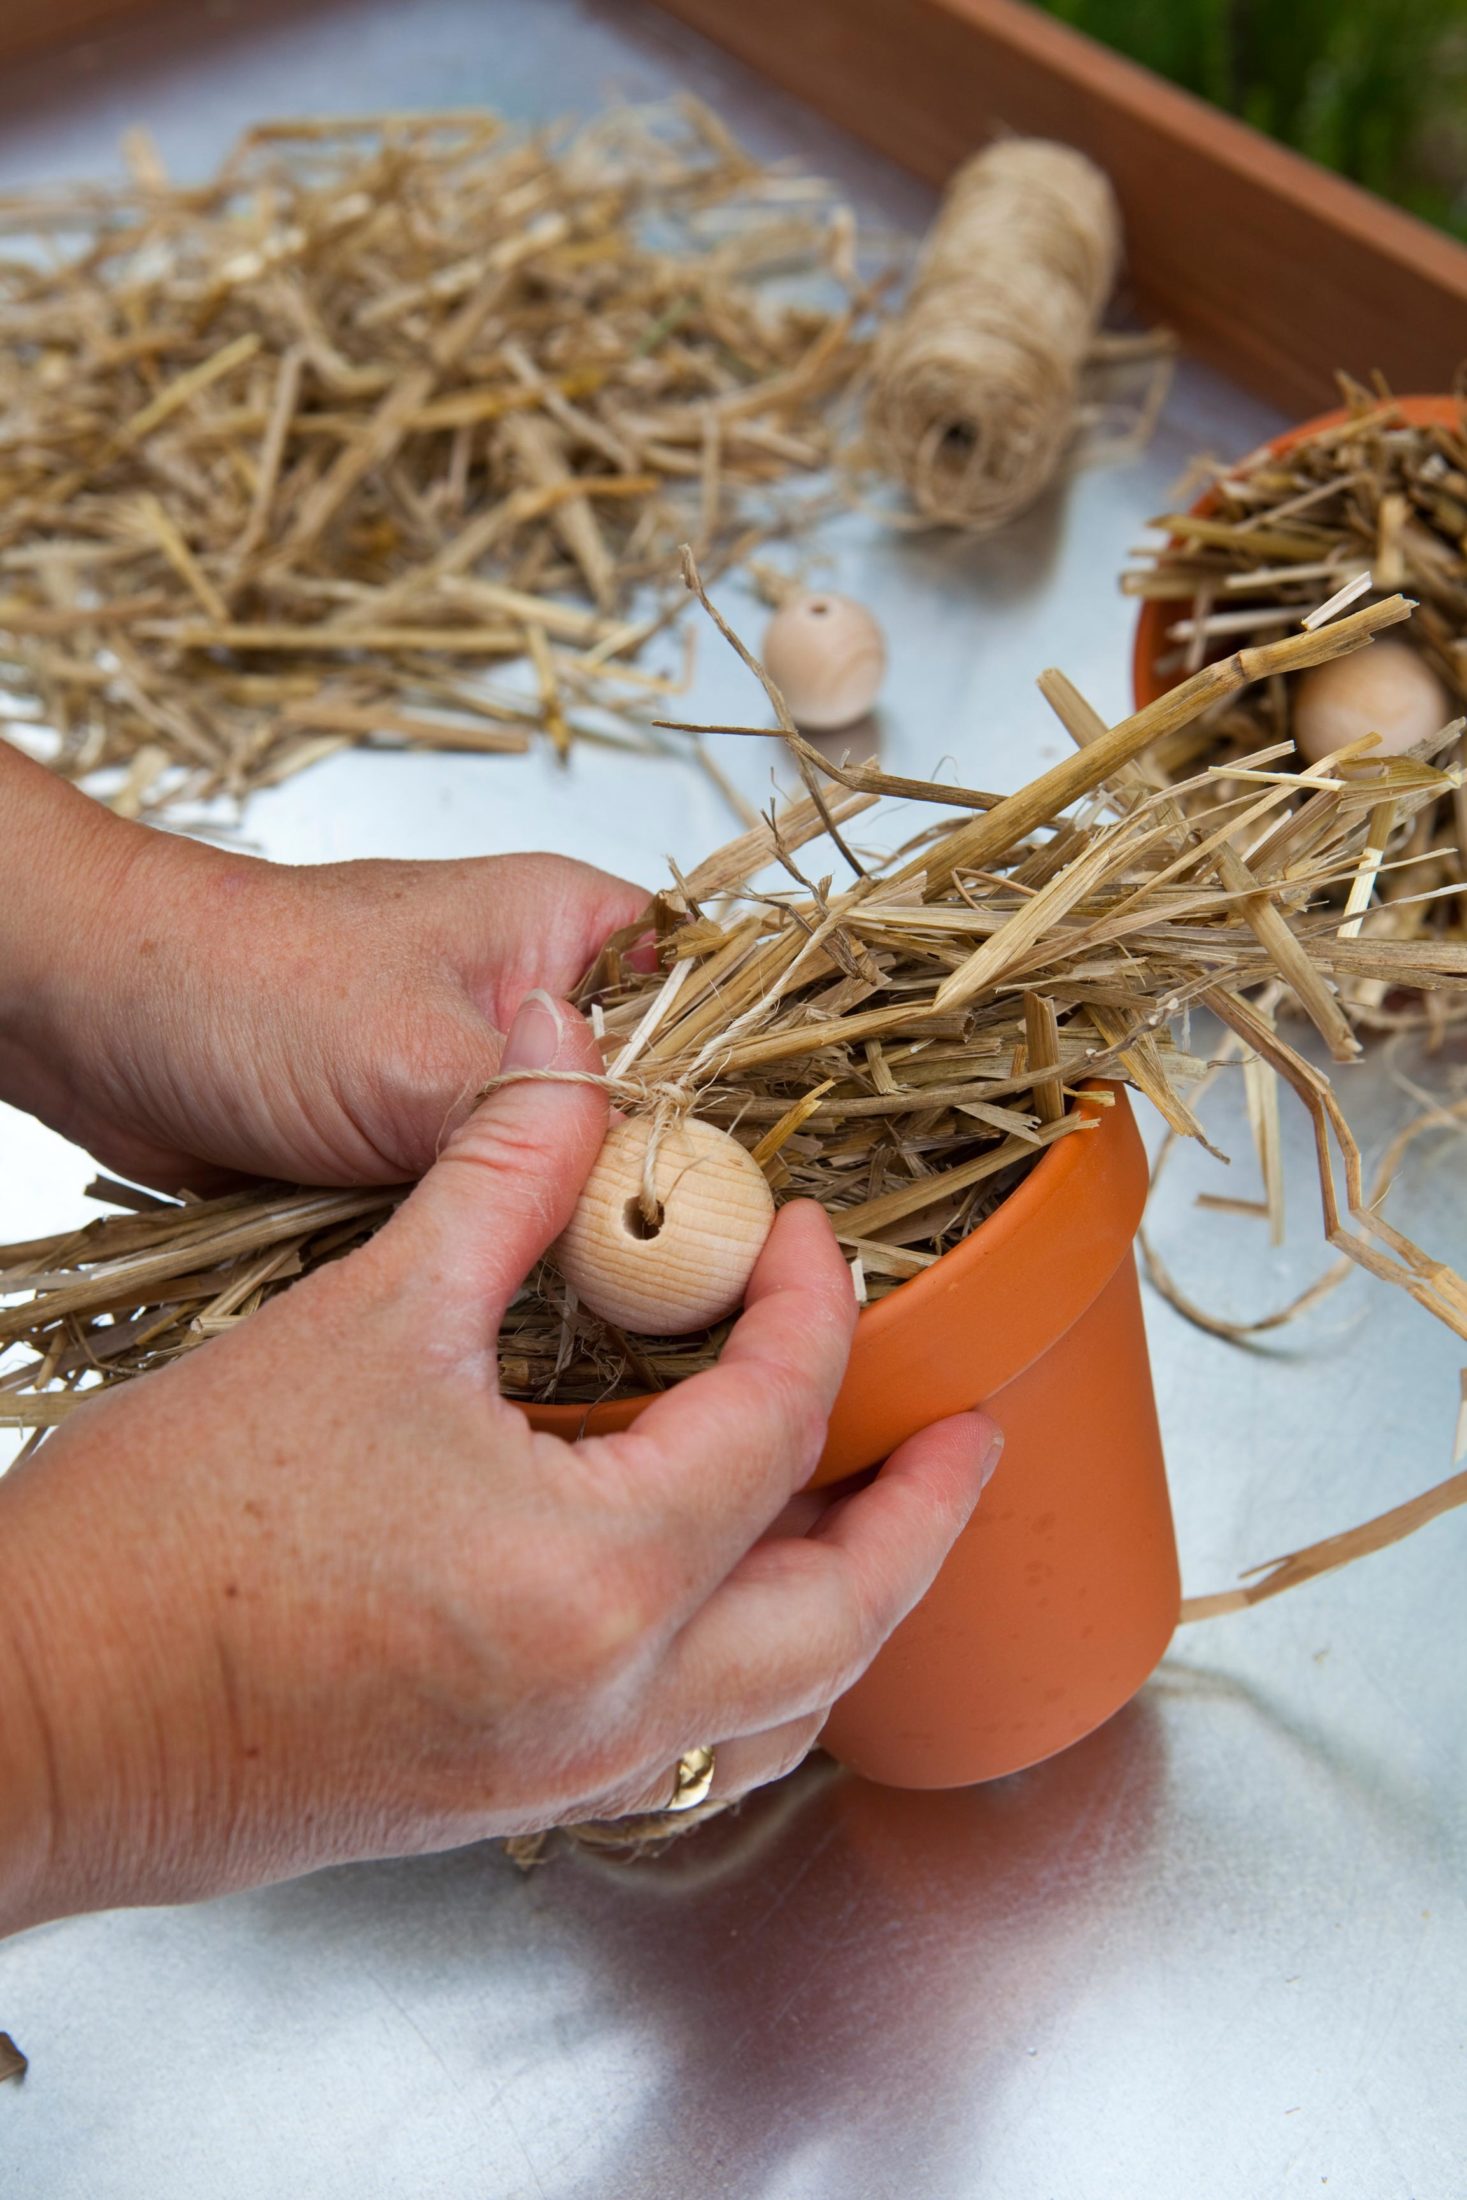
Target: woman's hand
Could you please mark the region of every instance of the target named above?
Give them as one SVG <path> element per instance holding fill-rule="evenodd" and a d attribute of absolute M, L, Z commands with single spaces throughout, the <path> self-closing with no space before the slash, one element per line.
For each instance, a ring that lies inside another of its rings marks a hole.
<path fill-rule="evenodd" d="M 606 1128 L 605 1096 L 591 1083 L 517 1081 L 477 1110 L 391 1222 L 364 1248 L 294 1287 L 228 1336 L 74 1416 L 0 1487 L 0 1859 L 9 1859 L 3 1910 L 11 1925 L 78 1908 L 190 1898 L 351 1858 L 446 1847 L 494 1834 L 666 1805 L 678 1756 L 703 1741 L 717 1744 L 717 1795 L 736 1794 L 778 1775 L 806 1752 L 826 1712 L 926 1586 L 972 1508 L 999 1442 L 980 1414 L 945 1421 L 902 1447 L 871 1486 L 825 1509 L 805 1536 L 768 1534 L 817 1460 L 856 1313 L 847 1267 L 818 1208 L 795 1204 L 780 1213 L 721 1363 L 658 1399 L 626 1434 L 569 1444 L 537 1433 L 496 1393 L 495 1340 L 503 1313 L 535 1260 L 565 1224 Z M 597 1067 L 589 1030 L 571 1011 L 535 996 L 515 1019 L 505 1061 L 526 1069 Z"/>
<path fill-rule="evenodd" d="M 358 862 L 298 869 L 247 858 L 116 819 L 0 742 L 0 853 L 9 883 L 0 922 L 0 1096 L 34 1113 L 122 1176 L 171 1188 L 208 1188 L 222 1169 L 312 1184 L 396 1182 L 417 1178 L 496 1069 L 508 1016 L 528 989 L 570 992 L 607 938 L 647 906 L 646 892 L 590 867 L 544 854 L 438 862 Z"/>

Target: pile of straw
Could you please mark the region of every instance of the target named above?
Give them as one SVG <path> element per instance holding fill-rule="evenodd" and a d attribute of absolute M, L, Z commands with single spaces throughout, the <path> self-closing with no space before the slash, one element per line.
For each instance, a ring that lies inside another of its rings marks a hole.
<path fill-rule="evenodd" d="M 1461 772 L 1340 752 L 1325 768 L 1288 771 L 1266 750 L 1240 779 L 1206 772 L 1176 792 L 1150 788 L 1139 763 L 1154 743 L 1257 684 L 1348 652 L 1410 614 L 1396 598 L 1207 666 L 1135 716 L 1108 730 L 1059 673 L 1040 684 L 1078 746 L 1065 760 L 1008 798 L 821 761 L 769 690 L 808 793 L 684 875 L 657 900 L 658 968 L 633 970 L 613 940 L 582 987 L 619 1105 L 667 1120 L 691 1110 L 730 1129 L 760 1159 L 778 1198 L 805 1194 L 824 1204 L 866 1297 L 896 1288 L 970 1228 L 1056 1137 L 1087 1135 L 1073 1095 L 1095 1077 L 1125 1080 L 1145 1093 L 1179 1134 L 1202 1137 L 1187 1091 L 1207 1068 L 1186 1043 L 1189 1010 L 1212 1010 L 1253 1060 L 1262 1133 L 1275 1122 L 1280 1078 L 1302 1099 L 1315 1125 L 1325 1235 L 1351 1261 L 1398 1285 L 1467 1339 L 1467 1285 L 1392 1227 L 1367 1196 L 1359 1153 L 1328 1079 L 1278 1034 L 1271 1007 L 1288 990 L 1340 1060 L 1358 1051 L 1341 987 L 1354 978 L 1467 995 L 1467 948 L 1432 936 L 1409 942 L 1359 935 L 1329 899 L 1367 861 L 1369 824 L 1386 783 L 1405 814 L 1456 794 Z M 87 1391 L 144 1373 L 242 1320 L 295 1276 L 368 1236 L 403 1194 L 266 1188 L 178 1204 L 112 1187 L 129 1212 L 0 1255 L 0 1421 L 39 1430 L 59 1422 Z M 674 1340 L 628 1337 L 587 1312 L 545 1266 L 516 1299 L 501 1338 L 501 1379 L 510 1396 L 583 1401 L 662 1387 L 710 1362 L 723 1331 Z M 934 821 L 883 858 L 863 852 L 874 804 L 932 805 Z M 818 840 L 846 876 L 812 876 L 799 859 Z"/>
<path fill-rule="evenodd" d="M 1344 382 L 1348 418 L 1277 453 L 1266 449 L 1233 466 L 1205 469 L 1203 510 L 1162 515 L 1154 523 L 1169 540 L 1122 578 L 1125 592 L 1171 608 L 1158 673 L 1183 678 L 1219 649 L 1260 645 L 1310 614 L 1337 591 L 1352 602 L 1371 602 L 1399 588 L 1419 603 L 1407 636 L 1442 678 L 1449 695 L 1467 709 L 1467 401 L 1453 425 L 1413 425 L 1390 397 Z M 1457 789 L 1433 804 L 1382 802 L 1370 839 L 1386 859 L 1371 876 L 1375 905 L 1362 927 L 1371 937 L 1409 943 L 1427 935 L 1464 938 L 1460 890 L 1467 877 L 1467 798 Z M 1223 700 L 1153 751 L 1148 764 L 1156 781 L 1192 779 L 1203 769 L 1237 764 L 1264 745 L 1290 742 L 1290 688 L 1276 677 Z M 1355 985 L 1351 1003 L 1362 1022 L 1379 1028 L 1467 1015 L 1467 1004 L 1436 996 L 1421 1004 L 1393 1003 L 1381 985 Z M 1349 916 L 1363 912 L 1369 891 L 1363 879 Z"/>
<path fill-rule="evenodd" d="M 577 737 L 617 739 L 665 703 L 671 685 L 628 662 L 682 595 L 629 619 L 632 595 L 667 578 L 675 545 L 691 535 L 714 569 L 742 557 L 791 518 L 775 492 L 829 466 L 841 402 L 866 356 L 872 294 L 856 274 L 853 224 L 820 182 L 753 161 L 707 109 L 686 98 L 662 109 L 614 109 L 576 132 L 519 133 L 481 111 L 274 123 L 249 130 L 206 185 L 172 186 L 147 140 L 134 137 L 126 185 L 0 196 L 0 706 L 10 727 L 71 777 L 121 767 L 117 805 L 130 815 L 268 785 L 335 749 L 364 740 L 475 751 L 523 749 L 538 728 L 564 752 Z M 484 671 L 524 657 L 530 671 L 511 689 L 485 682 Z"/>

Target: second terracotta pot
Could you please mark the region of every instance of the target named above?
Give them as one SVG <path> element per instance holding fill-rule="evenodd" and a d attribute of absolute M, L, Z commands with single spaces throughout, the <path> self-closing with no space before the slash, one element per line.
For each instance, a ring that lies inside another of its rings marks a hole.
<path fill-rule="evenodd" d="M 1135 708 L 1142 709 L 1185 677 L 1182 671 L 1165 675 L 1157 670 L 1159 662 L 1168 654 L 1167 627 L 1190 614 L 1191 602 L 1145 600 L 1138 616 L 1133 645 L 1132 673 Z M 1408 426 L 1454 426 L 1463 412 L 1458 398 L 1442 395 L 1410 395 L 1393 401 Z M 1307 420 L 1272 439 L 1263 450 L 1281 455 L 1318 432 L 1345 424 L 1352 417 L 1348 408 L 1341 407 Z M 1191 516 L 1206 517 L 1216 508 L 1216 492 L 1208 490 L 1190 508 Z"/>
<path fill-rule="evenodd" d="M 1146 1159 L 1123 1091 L 1102 1087 L 1080 1102 L 1090 1127 L 1056 1142 L 996 1211 L 932 1267 L 864 1310 L 813 1487 L 833 1483 L 879 1463 L 905 1438 L 942 1416 L 983 1404 L 1005 1430 L 1005 1454 L 974 1515 L 927 1595 L 831 1716 L 824 1746 L 867 1777 L 908 1788 L 966 1785 L 1031 1765 L 1089 1732 L 1130 1698 L 1165 1651 L 1180 1603 L 1176 1554 L 1132 1249 L 1147 1191 Z M 597 1407 L 528 1407 L 533 1425 L 570 1438 L 625 1427 L 650 1400 L 636 1397 Z"/>

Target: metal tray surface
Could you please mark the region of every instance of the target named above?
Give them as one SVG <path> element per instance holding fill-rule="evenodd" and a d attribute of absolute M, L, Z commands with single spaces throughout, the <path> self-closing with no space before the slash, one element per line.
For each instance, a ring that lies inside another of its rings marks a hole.
<path fill-rule="evenodd" d="M 862 1785 L 819 1763 L 657 1861 L 630 1866 L 566 1856 L 526 1878 L 492 1848 L 345 1870 L 188 1909 L 67 1920 L 0 1949 L 0 2019 L 32 2058 L 25 2083 L 0 2087 L 0 2192 L 20 2200 L 471 2200 L 635 2200 L 691 2186 L 733 2200 L 1131 2200 L 1249 2200 L 1319 2191 L 1325 2200 L 1451 2200 L 1467 2187 L 1467 1767 L 1460 1710 L 1464 1517 L 1456 1514 L 1408 1544 L 1250 1613 L 1185 1629 L 1140 1699 L 1088 1742 L 1023 1776 L 965 1793 L 908 1796 Z M 864 214 L 915 234 L 931 196 L 650 7 L 569 0 L 336 0 L 322 6 L 186 8 L 49 62 L 11 69 L 0 89 L 0 184 L 103 172 L 126 124 L 147 121 L 177 174 L 203 174 L 238 127 L 263 114 L 480 101 L 534 119 L 688 85 L 715 100 L 762 154 L 794 154 L 836 176 Z M 824 577 L 875 605 L 894 642 L 880 735 L 889 767 L 1009 787 L 1062 751 L 1033 676 L 1059 663 L 1110 717 L 1126 709 L 1129 618 L 1112 577 L 1194 450 L 1241 451 L 1279 423 L 1213 376 L 1187 366 L 1144 458 L 1081 476 L 996 541 L 975 546 L 842 523 Z M 1453 1341 L 1399 1295 L 1356 1277 L 1306 1319 L 1243 1351 L 1209 1340 L 1149 1293 L 1147 1312 L 1188 1586 L 1220 1587 L 1242 1566 L 1387 1507 L 1448 1470 L 1457 1387 Z M 691 767 L 582 752 L 573 761 L 347 754 L 255 802 L 249 840 L 280 860 L 485 852 L 549 843 L 656 884 L 667 852 L 694 857 L 734 829 L 708 782 Z M 1289 1112 L 1290 1244 L 1270 1255 L 1258 1223 L 1195 1208 L 1197 1191 L 1257 1189 L 1239 1092 L 1220 1088 L 1206 1105 L 1233 1169 L 1187 1153 L 1168 1170 L 1152 1208 L 1157 1245 L 1180 1279 L 1216 1308 L 1243 1315 L 1280 1302 L 1324 1264 L 1305 1124 Z M 13 1238 L 82 1215 L 86 1160 L 19 1116 L 0 1113 L 0 1233 Z M 1467 1175 L 1446 1136 L 1424 1141 L 1392 1211 L 1450 1259 L 1467 1254 Z M 1368 1152 L 1413 1110 L 1402 1076 L 1444 1089 L 1452 1070 L 1407 1051 L 1345 1072 L 1340 1086 Z M 759 698 L 711 634 L 701 644 L 694 716 L 747 715 Z M 772 752 L 739 742 L 721 758 L 752 798 L 766 798 Z"/>

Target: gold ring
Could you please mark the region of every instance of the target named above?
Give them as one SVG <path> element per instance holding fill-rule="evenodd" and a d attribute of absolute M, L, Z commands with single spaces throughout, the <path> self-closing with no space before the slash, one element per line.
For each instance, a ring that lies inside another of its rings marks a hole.
<path fill-rule="evenodd" d="M 706 1800 L 712 1787 L 715 1775 L 715 1751 L 712 1745 L 700 1745 L 684 1753 L 678 1760 L 674 1770 L 674 1790 L 672 1800 L 664 1807 L 669 1814 L 691 1810 Z"/>

